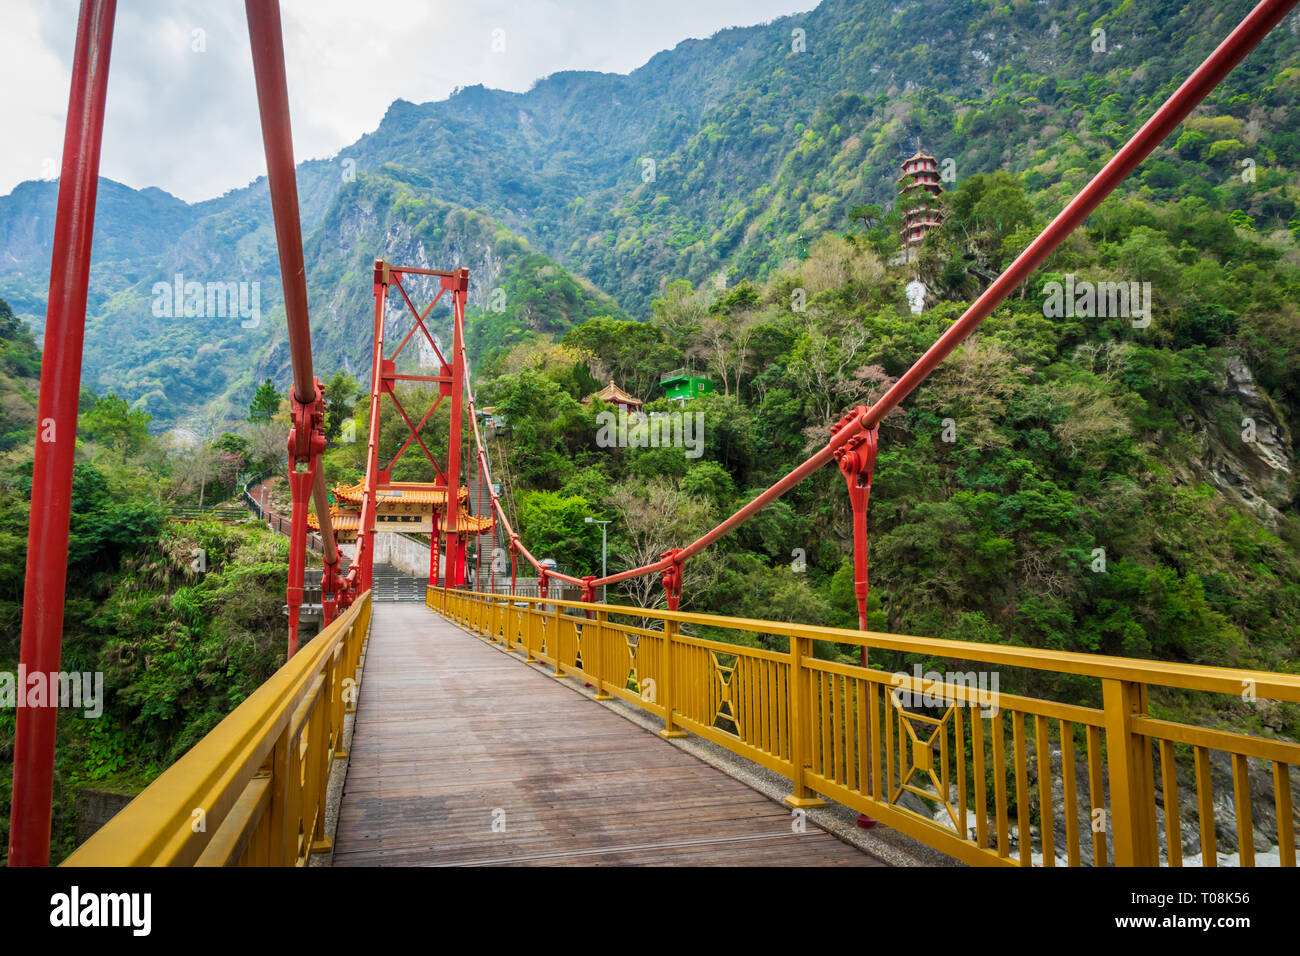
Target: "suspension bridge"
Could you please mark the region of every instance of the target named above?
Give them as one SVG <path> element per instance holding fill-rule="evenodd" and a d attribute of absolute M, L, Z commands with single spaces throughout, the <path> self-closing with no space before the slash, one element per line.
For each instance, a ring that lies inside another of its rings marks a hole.
<path fill-rule="evenodd" d="M 835 803 L 963 863 L 976 865 L 1215 866 L 1222 834 L 1235 833 L 1238 865 L 1253 866 L 1261 832 L 1283 866 L 1295 866 L 1295 743 L 1152 717 L 1149 689 L 1300 703 L 1300 676 L 870 632 L 867 627 L 869 501 L 881 421 L 1000 304 L 1293 8 L 1296 0 L 1262 0 L 1005 271 L 873 406 L 851 409 L 831 427 L 824 447 L 699 539 L 667 551 L 654 563 L 601 576 L 561 574 L 526 548 L 501 503 L 480 432 L 463 332 L 470 273 L 376 261 L 367 466 L 345 556 L 320 465 L 325 395 L 315 378 L 279 11 L 274 0 L 246 0 L 293 369 L 287 472 L 291 495 L 287 663 L 67 860 L 70 865 L 304 865 L 319 857 L 345 864 L 678 863 L 876 865 L 878 860 L 806 822 L 807 813 Z M 56 424 L 55 441 L 36 443 L 21 652 L 27 673 L 59 671 L 77 406 L 101 136 L 115 11 L 114 0 L 82 0 L 58 200 L 38 415 Z M 833 463 L 843 475 L 852 508 L 858 631 L 681 611 L 682 567 L 810 475 Z M 393 463 L 414 444 L 426 455 L 438 478 L 419 489 L 430 502 L 430 576 L 421 606 L 374 602 L 376 535 L 386 528 Z M 48 864 L 56 709 L 32 706 L 18 711 L 9 860 L 16 867 Z M 1101 706 L 1004 693 L 991 702 L 969 676 L 1002 668 L 1071 676 L 1096 690 Z M 510 584 L 477 574 L 467 586 L 467 539 L 487 531 L 508 544 Z M 597 589 L 649 574 L 661 579 L 666 609 L 597 602 Z M 872 668 L 873 650 L 922 654 L 959 667 L 937 681 Z M 321 553 L 321 631 L 298 647 L 308 546 Z M 694 741 L 782 784 L 782 804 L 683 749 Z M 435 384 L 439 396 L 417 424 L 399 402 L 393 385 L 406 379 Z M 417 334 L 438 357 L 437 375 L 400 374 L 396 359 Z M 380 464 L 380 412 L 388 404 L 410 430 L 404 446 Z M 445 400 L 451 425 L 445 458 L 427 448 L 421 429 Z M 446 356 L 425 321 L 444 295 L 451 305 L 453 342 Z M 384 321 L 389 298 L 401 300 L 413 322 L 391 352 Z M 491 504 L 471 515 L 460 506 L 471 465 Z M 819 640 L 860 647 L 856 664 L 823 660 L 813 652 Z M 520 568 L 537 579 L 536 596 L 517 593 Z M 938 699 L 938 706 L 905 707 L 903 695 Z M 415 302 L 415 289 L 437 287 L 429 303 Z M 551 593 L 577 588 L 577 600 Z"/>

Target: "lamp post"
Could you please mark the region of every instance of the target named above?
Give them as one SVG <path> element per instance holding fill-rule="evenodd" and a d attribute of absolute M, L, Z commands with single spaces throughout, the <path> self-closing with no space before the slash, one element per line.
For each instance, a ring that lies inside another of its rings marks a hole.
<path fill-rule="evenodd" d="M 607 530 L 606 526 L 610 523 L 612 519 L 606 520 L 601 520 L 588 516 L 584 518 L 585 523 L 595 523 L 601 525 L 602 535 L 602 571 L 601 578 L 607 576 L 606 564 L 607 552 Z M 602 585 L 601 602 L 605 604 L 606 594 L 606 585 Z"/>

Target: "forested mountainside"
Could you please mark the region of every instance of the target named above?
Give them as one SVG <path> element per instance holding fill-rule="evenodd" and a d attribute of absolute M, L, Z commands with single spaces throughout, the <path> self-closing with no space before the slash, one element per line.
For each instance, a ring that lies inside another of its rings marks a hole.
<path fill-rule="evenodd" d="M 857 206 L 893 204 L 899 162 L 920 146 L 951 163 L 952 181 L 1005 169 L 1019 178 L 1037 215 L 1053 212 L 1250 7 L 1250 3 L 1141 3 L 827 2 L 808 13 L 681 43 L 627 76 L 561 72 L 520 95 L 472 87 L 438 103 L 393 103 L 377 130 L 328 161 L 305 161 L 298 170 L 304 230 L 316 254 L 308 266 L 314 319 L 337 369 L 366 364 L 354 345 L 371 327 L 367 265 L 377 255 L 417 255 L 439 265 L 472 268 L 473 325 L 504 273 L 513 295 L 529 296 L 538 268 L 546 286 L 525 310 L 540 325 L 564 324 L 587 302 L 643 319 L 669 282 L 715 283 L 765 279 L 827 229 L 846 229 Z M 164 425 L 182 422 L 210 433 L 244 407 L 264 375 L 286 384 L 279 281 L 265 180 L 191 207 L 153 188 L 137 192 L 105 181 L 101 190 L 86 357 L 87 385 L 119 394 Z M 1300 90 L 1294 16 L 1249 58 L 1124 190 L 1159 202 L 1197 194 L 1213 207 L 1235 211 L 1261 233 L 1292 228 L 1300 142 L 1293 116 Z M 0 292 L 40 334 L 56 183 L 27 183 L 0 200 Z M 179 276 L 189 283 L 257 283 L 260 315 L 156 315 L 154 286 Z M 1253 163 L 1254 182 L 1241 182 L 1242 160 Z"/>

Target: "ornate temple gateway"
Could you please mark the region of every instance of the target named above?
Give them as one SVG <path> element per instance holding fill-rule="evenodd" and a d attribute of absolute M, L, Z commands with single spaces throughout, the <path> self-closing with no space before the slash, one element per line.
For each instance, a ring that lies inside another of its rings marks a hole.
<path fill-rule="evenodd" d="M 388 482 L 376 486 L 375 532 L 399 531 L 432 535 L 437 521 L 437 535 L 433 538 L 431 552 L 431 582 L 436 571 L 438 555 L 446 551 L 442 543 L 447 534 L 448 493 L 444 486 L 415 482 Z M 339 544 L 355 544 L 365 491 L 363 482 L 352 485 L 337 485 L 332 491 L 333 502 L 330 507 L 331 524 Z M 456 553 L 465 555 L 468 539 L 493 530 L 494 518 L 469 514 L 469 495 L 467 487 L 462 485 L 457 496 L 457 515 L 454 534 L 460 546 Z M 308 517 L 308 525 L 314 531 L 320 526 L 317 516 L 312 512 Z"/>

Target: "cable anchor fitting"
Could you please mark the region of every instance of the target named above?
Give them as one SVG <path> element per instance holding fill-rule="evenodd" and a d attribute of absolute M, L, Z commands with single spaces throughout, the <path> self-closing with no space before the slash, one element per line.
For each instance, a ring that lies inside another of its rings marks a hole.
<path fill-rule="evenodd" d="M 660 558 L 668 560 L 672 563 L 662 571 L 662 584 L 665 590 L 669 610 L 674 611 L 678 610 L 683 576 L 683 562 L 680 556 L 682 549 L 678 548 L 673 548 L 661 554 Z"/>

